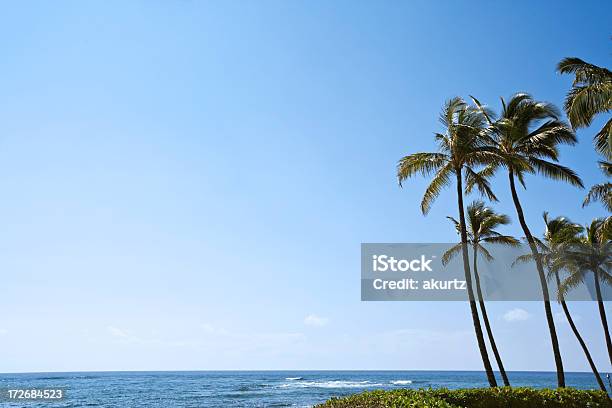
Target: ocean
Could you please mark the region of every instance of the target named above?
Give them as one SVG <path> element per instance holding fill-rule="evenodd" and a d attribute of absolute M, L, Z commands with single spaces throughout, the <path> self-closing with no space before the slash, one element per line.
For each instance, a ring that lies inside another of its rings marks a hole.
<path fill-rule="evenodd" d="M 381 389 L 445 387 L 450 388 L 481 387 L 487 386 L 484 372 L 440 371 L 198 371 L 194 372 L 109 372 L 0 374 L 0 388 L 4 391 L 14 388 L 29 389 L 61 389 L 65 391 L 65 400 L 49 402 L 1 402 L 2 407 L 156 407 L 310 407 L 333 396 L 343 396 L 366 390 Z M 555 387 L 556 375 L 551 372 L 509 372 L 510 382 L 515 386 Z M 584 389 L 598 388 L 591 373 L 566 373 L 568 386 Z"/>

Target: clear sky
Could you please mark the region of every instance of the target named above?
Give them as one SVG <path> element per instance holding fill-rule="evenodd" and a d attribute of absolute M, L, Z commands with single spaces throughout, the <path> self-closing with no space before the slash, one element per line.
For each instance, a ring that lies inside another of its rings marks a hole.
<path fill-rule="evenodd" d="M 603 2 L 545 2 L 183 1 L 5 2 L 0 18 L 0 190 L 0 270 L 3 274 L 0 301 L 0 372 L 31 371 L 219 369 L 481 369 L 467 303 L 360 303 L 359 254 L 360 242 L 447 242 L 456 238 L 445 216 L 456 214 L 452 190 L 443 194 L 426 218 L 420 214 L 418 204 L 425 185 L 420 179 L 398 189 L 394 168 L 401 155 L 434 149 L 432 133 L 440 130 L 436 116 L 446 98 L 472 95 L 498 109 L 498 98 L 521 90 L 560 105 L 572 79 L 555 74 L 555 65 L 562 57 L 575 56 L 610 67 L 612 4 Z M 491 320 L 508 370 L 552 370 L 554 366 L 541 303 L 490 303 Z M 529 177 L 528 190 L 520 192 L 532 230 L 541 231 L 541 213 L 565 214 L 582 223 L 605 213 L 598 204 L 581 210 L 582 190 Z M 563 150 L 562 162 L 576 169 L 588 185 L 601 181 L 591 143 L 593 129 L 579 131 L 580 146 Z M 594 303 L 570 305 L 602 371 L 609 370 L 603 337 Z M 589 370 L 567 324 L 560 320 L 559 333 L 567 370 Z M 501 200 L 496 208 L 514 217 L 505 177 L 492 183 Z M 521 235 L 515 223 L 504 231 Z"/>

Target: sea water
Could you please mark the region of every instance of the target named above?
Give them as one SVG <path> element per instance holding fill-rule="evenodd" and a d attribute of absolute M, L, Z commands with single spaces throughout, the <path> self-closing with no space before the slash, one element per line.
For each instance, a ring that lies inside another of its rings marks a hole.
<path fill-rule="evenodd" d="M 486 377 L 483 372 L 445 371 L 200 371 L 196 372 L 108 372 L 5 374 L 0 375 L 0 388 L 61 389 L 65 390 L 65 400 L 52 402 L 1 402 L 2 407 L 145 407 L 165 408 L 178 407 L 309 407 L 323 402 L 333 396 L 339 397 L 367 390 L 410 388 L 448 388 L 487 387 Z M 509 376 L 512 386 L 555 387 L 556 374 L 552 372 L 510 372 Z M 566 373 L 567 386 L 585 389 L 598 388 L 593 376 L 589 373 Z"/>

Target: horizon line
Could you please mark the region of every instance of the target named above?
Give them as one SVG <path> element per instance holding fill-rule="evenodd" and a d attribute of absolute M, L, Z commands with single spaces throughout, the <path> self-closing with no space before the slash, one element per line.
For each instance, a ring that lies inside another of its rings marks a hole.
<path fill-rule="evenodd" d="M 457 370 L 443 369 L 439 370 L 433 369 L 336 369 L 202 369 L 194 370 L 91 370 L 69 371 L 34 371 L 12 372 L 1 372 L 0 375 L 39 374 L 64 374 L 87 373 L 190 373 L 235 372 L 453 372 L 476 373 L 482 373 L 486 374 L 486 370 Z M 556 374 L 556 370 L 506 370 L 507 373 L 545 373 Z M 583 371 L 565 371 L 565 373 L 576 374 L 594 374 L 589 370 Z M 612 373 L 612 371 L 600 371 L 603 373 Z M 499 370 L 493 370 L 494 373 L 499 374 Z"/>

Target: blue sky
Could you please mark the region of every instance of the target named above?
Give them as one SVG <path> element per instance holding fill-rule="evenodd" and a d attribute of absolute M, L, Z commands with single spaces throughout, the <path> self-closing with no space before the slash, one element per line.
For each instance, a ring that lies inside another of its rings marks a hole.
<path fill-rule="evenodd" d="M 498 109 L 498 98 L 521 90 L 560 105 L 572 79 L 555 74 L 555 64 L 567 55 L 610 66 L 610 6 L 598 2 L 564 3 L 295 1 L 227 2 L 42 2 L 5 4 L 0 19 L 1 66 L 0 133 L 0 268 L 3 272 L 0 322 L 1 372 L 30 371 L 216 369 L 481 369 L 466 303 L 362 303 L 359 298 L 359 251 L 361 242 L 448 242 L 456 237 L 445 216 L 456 213 L 451 190 L 442 195 L 426 218 L 417 207 L 426 183 L 416 179 L 399 190 L 395 177 L 395 162 L 405 154 L 433 149 L 432 133 L 440 130 L 436 116 L 446 98 L 472 95 Z M 541 303 L 491 303 L 490 314 L 507 370 L 550 370 L 554 367 Z M 540 230 L 542 210 L 567 215 L 582 223 L 605 213 L 599 205 L 579 208 L 585 191 L 529 177 L 527 191 L 520 191 L 533 231 Z M 579 131 L 580 145 L 563 151 L 562 162 L 576 169 L 588 185 L 601 181 L 588 130 Z M 570 305 L 599 365 L 606 370 L 607 358 L 594 304 Z M 568 370 L 589 370 L 568 326 L 559 322 L 560 342 Z M 501 201 L 496 208 L 514 217 L 504 177 L 492 183 Z M 516 223 L 505 231 L 520 235 Z"/>

